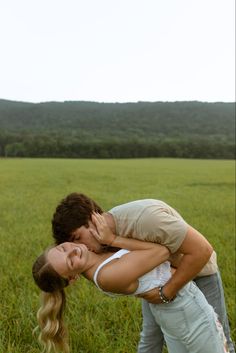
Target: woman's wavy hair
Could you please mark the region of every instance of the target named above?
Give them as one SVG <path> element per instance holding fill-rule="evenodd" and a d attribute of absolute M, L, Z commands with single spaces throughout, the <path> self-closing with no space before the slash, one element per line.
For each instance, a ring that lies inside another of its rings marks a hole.
<path fill-rule="evenodd" d="M 47 250 L 38 257 L 33 265 L 32 272 L 35 282 L 42 291 L 41 296 L 41 306 L 37 313 L 38 326 L 40 333 L 38 338 L 44 349 L 43 351 L 47 353 L 55 352 L 56 353 L 60 352 L 67 353 L 69 352 L 68 337 L 68 333 L 63 321 L 63 314 L 66 303 L 66 298 L 64 288 L 69 284 L 68 280 L 60 277 L 47 260 L 47 254 L 48 250 Z"/>
<path fill-rule="evenodd" d="M 65 198 L 61 201 L 57 207 L 52 219 L 52 230 L 55 241 L 58 244 L 68 241 L 71 241 L 71 233 L 78 228 L 82 226 L 88 226 L 88 222 L 91 221 L 92 212 L 103 213 L 102 209 L 97 203 L 87 196 L 81 193 L 74 193 L 76 192 L 70 194 Z"/>

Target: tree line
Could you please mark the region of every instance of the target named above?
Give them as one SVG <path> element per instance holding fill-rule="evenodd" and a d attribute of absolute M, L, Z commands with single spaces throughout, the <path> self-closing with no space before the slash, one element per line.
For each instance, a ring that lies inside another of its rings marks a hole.
<path fill-rule="evenodd" d="M 217 103 L 183 102 L 165 103 L 161 102 L 119 103 L 70 102 L 58 103 L 43 103 L 39 104 L 15 102 L 0 100 L 0 157 L 45 157 L 68 158 L 124 158 L 157 157 L 204 158 L 216 158 L 231 159 L 235 158 L 234 137 L 234 113 L 235 107 L 234 103 Z"/>

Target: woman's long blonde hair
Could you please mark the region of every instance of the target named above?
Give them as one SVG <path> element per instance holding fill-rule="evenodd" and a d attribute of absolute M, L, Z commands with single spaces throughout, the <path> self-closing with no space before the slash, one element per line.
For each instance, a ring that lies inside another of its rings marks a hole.
<path fill-rule="evenodd" d="M 63 314 L 66 303 L 66 296 L 63 288 L 69 284 L 68 280 L 60 277 L 47 260 L 47 251 L 39 256 L 35 262 L 32 271 L 34 279 L 36 283 L 42 291 L 41 296 L 41 306 L 37 313 L 38 327 L 40 329 L 39 340 L 43 347 L 43 352 L 48 353 L 52 352 L 57 353 L 61 352 L 65 353 L 69 353 L 68 337 L 68 333 L 63 321 Z"/>

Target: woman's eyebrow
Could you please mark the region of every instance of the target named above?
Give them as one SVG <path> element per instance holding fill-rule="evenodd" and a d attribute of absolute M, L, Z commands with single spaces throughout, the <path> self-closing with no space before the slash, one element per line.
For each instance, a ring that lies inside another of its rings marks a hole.
<path fill-rule="evenodd" d="M 66 263 L 68 270 L 72 270 L 71 266 L 70 265 L 70 259 L 67 255 L 66 257 Z"/>

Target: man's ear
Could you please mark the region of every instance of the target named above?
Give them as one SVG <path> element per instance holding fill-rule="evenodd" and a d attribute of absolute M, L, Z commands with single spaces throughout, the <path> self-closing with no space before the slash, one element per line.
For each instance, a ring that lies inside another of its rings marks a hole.
<path fill-rule="evenodd" d="M 74 283 L 79 279 L 80 275 L 74 275 L 76 276 L 71 276 L 68 278 L 69 282 L 69 284 L 73 284 Z"/>

